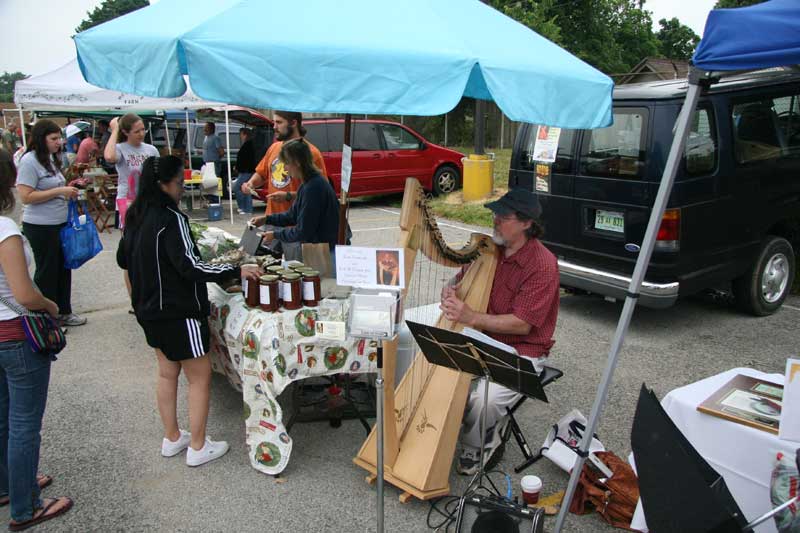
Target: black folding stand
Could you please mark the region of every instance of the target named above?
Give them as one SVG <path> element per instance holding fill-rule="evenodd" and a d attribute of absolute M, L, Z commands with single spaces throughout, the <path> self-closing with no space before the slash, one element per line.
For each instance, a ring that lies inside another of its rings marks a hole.
<path fill-rule="evenodd" d="M 514 468 L 514 473 L 519 473 L 531 466 L 543 457 L 541 448 L 534 456 L 520 427 L 515 418 L 514 414 L 525 401 L 528 397 L 523 396 L 510 408 L 506 408 L 508 419 L 508 424 L 504 434 L 500 436 L 504 442 L 507 442 L 511 435 L 513 435 L 525 459 L 524 461 Z M 551 367 L 545 366 L 539 374 L 541 384 L 544 387 L 563 376 L 563 372 L 557 369 Z"/>

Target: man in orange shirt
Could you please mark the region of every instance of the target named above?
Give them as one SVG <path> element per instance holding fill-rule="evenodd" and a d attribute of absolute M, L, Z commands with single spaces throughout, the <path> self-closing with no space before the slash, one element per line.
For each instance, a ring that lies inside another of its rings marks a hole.
<path fill-rule="evenodd" d="M 261 188 L 266 182 L 266 192 L 265 199 L 267 204 L 264 216 L 254 217 L 250 220 L 251 224 L 258 227 L 265 224 L 266 215 L 282 213 L 288 211 L 292 204 L 300 185 L 300 180 L 289 175 L 278 157 L 283 143 L 291 140 L 302 139 L 308 144 L 311 151 L 314 164 L 321 172 L 323 176 L 327 177 L 327 173 L 321 152 L 312 144 L 303 138 L 306 132 L 302 124 L 302 114 L 298 112 L 274 111 L 273 122 L 277 140 L 268 149 L 265 155 L 256 167 L 256 171 L 247 182 L 243 183 L 241 188 L 244 194 L 250 194 L 251 190 Z M 298 260 L 302 258 L 301 243 L 287 243 L 274 241 L 278 246 L 271 245 L 278 251 L 282 251 L 285 259 L 290 260 Z"/>
<path fill-rule="evenodd" d="M 300 185 L 300 181 L 290 176 L 278 158 L 283 142 L 303 138 L 306 132 L 302 124 L 302 114 L 298 112 L 274 111 L 274 127 L 276 135 L 276 141 L 268 149 L 265 155 L 257 166 L 255 172 L 249 180 L 242 185 L 242 191 L 248 195 L 252 189 L 260 189 L 266 181 L 266 197 L 267 205 L 265 215 L 281 213 L 288 210 Z M 312 144 L 306 140 L 309 145 L 315 166 L 319 168 L 323 176 L 327 177 L 327 173 L 321 152 Z M 262 217 L 255 217 L 250 221 L 256 226 Z"/>

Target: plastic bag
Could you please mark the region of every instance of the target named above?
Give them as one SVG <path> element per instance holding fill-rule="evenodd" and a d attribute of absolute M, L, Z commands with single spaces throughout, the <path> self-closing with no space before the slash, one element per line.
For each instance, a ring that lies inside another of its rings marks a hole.
<path fill-rule="evenodd" d="M 94 223 L 91 217 L 85 215 L 82 223 L 78 213 L 76 200 L 69 200 L 67 225 L 60 230 L 61 245 L 65 261 L 65 269 L 76 269 L 95 256 L 103 249 Z M 84 212 L 88 212 L 84 203 Z"/>
<path fill-rule="evenodd" d="M 568 473 L 572 470 L 578 457 L 577 450 L 586 427 L 587 419 L 579 410 L 574 409 L 553 425 L 542 446 L 542 454 Z M 595 434 L 590 444 L 589 452 L 605 451 L 605 448 Z"/>
<path fill-rule="evenodd" d="M 206 163 L 202 166 L 201 171 L 202 178 L 201 185 L 202 189 L 216 189 L 218 186 L 218 178 L 216 174 L 214 162 L 210 163 Z"/>

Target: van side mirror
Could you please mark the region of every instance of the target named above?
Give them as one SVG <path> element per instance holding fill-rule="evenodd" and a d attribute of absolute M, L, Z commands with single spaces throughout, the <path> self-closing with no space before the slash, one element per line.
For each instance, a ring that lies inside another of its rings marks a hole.
<path fill-rule="evenodd" d="M 427 148 L 427 144 L 423 142 L 420 142 L 419 146 L 419 150 L 426 150 Z"/>

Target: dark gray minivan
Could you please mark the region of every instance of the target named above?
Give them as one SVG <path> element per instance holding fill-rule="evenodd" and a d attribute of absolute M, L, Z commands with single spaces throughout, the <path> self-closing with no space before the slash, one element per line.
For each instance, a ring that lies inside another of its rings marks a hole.
<path fill-rule="evenodd" d="M 757 315 L 771 314 L 779 308 L 791 289 L 795 270 L 796 252 L 800 247 L 800 71 L 788 69 L 775 69 L 728 78 L 710 87 L 700 99 L 681 164 L 639 300 L 645 306 L 660 308 L 671 306 L 678 298 L 708 288 L 731 288 L 741 309 Z M 614 91 L 614 122 L 611 127 L 592 130 L 562 130 L 550 176 L 537 179 L 532 155 L 538 126 L 525 124 L 518 132 L 513 151 L 508 186 L 536 190 L 543 207 L 544 243 L 558 256 L 562 285 L 615 298 L 624 298 L 673 137 L 673 128 L 687 90 L 686 79 L 617 86 Z"/>

